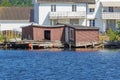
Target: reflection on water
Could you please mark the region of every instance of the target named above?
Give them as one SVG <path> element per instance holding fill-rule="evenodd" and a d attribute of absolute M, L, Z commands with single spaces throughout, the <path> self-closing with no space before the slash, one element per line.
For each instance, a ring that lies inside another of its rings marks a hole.
<path fill-rule="evenodd" d="M 87 49 L 89 50 L 83 49 L 79 49 L 76 51 L 68 51 L 53 49 L 55 50 L 27 50 L 0 50 L 0 80 L 119 80 L 120 78 L 120 50 L 99 50 Z M 81 54 L 78 54 L 79 53 Z"/>
<path fill-rule="evenodd" d="M 52 48 L 48 49 L 50 48 L 46 49 L 41 49 L 38 51 L 54 51 L 52 52 L 57 51 L 73 51 L 78 52 L 76 51 L 81 52 L 85 52 L 98 51 L 101 49 L 97 48 L 76 48 L 68 49 L 70 48 L 66 49 L 60 49 L 56 48 L 50 49 Z"/>
<path fill-rule="evenodd" d="M 75 48 L 74 51 L 85 52 L 85 51 L 88 52 L 98 51 L 100 49 L 96 48 Z"/>

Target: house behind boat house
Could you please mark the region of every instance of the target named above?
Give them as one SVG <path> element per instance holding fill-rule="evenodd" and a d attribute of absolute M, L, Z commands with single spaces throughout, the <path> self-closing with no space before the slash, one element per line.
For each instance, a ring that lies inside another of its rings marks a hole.
<path fill-rule="evenodd" d="M 37 25 L 32 24 L 32 25 L 27 26 L 22 28 L 22 39 L 28 40 L 41 41 L 49 41 L 51 42 L 58 41 L 64 44 L 70 44 L 75 47 L 82 46 L 80 45 L 87 44 L 98 43 L 99 37 L 99 29 L 95 27 L 94 26 L 96 25 L 92 24 L 90 28 L 88 24 L 89 23 L 88 20 L 87 11 L 89 3 L 90 4 L 95 4 L 95 0 L 33 0 L 34 6 L 34 23 L 36 24 L 37 22 Z M 59 25 L 56 23 L 65 24 L 63 25 Z M 92 21 L 91 21 L 91 23 L 95 23 Z"/>
<path fill-rule="evenodd" d="M 34 22 L 33 18 L 34 20 L 34 11 L 33 7 L 0 7 L 0 30 L 3 34 L 4 36 L 9 37 L 7 36 L 12 37 L 20 36 L 18 35 L 21 34 L 22 29 L 21 28 L 22 26 L 26 26 L 32 24 L 30 23 Z"/>
<path fill-rule="evenodd" d="M 88 5 L 93 4 L 95 4 L 95 0 L 33 0 L 34 6 L 34 22 L 40 25 L 45 26 L 52 26 L 58 24 L 56 23 L 70 24 L 74 25 L 72 24 L 83 26 L 92 26 L 90 27 L 96 26 L 94 22 L 94 18 L 89 19 L 91 20 L 91 24 L 90 22 L 91 25 L 89 25 L 89 20 L 88 16 L 89 17 L 87 13 L 88 13 Z"/>
<path fill-rule="evenodd" d="M 120 22 L 120 0 L 33 0 L 35 13 L 34 22 L 39 24 L 42 25 L 52 25 L 56 24 L 56 22 L 67 24 L 75 24 L 83 26 L 98 27 L 100 32 L 105 32 L 110 28 L 114 30 L 117 30 L 118 26 L 118 22 Z"/>
<path fill-rule="evenodd" d="M 97 28 L 79 26 L 69 25 L 52 26 L 41 26 L 35 25 L 32 25 L 24 27 L 22 29 L 22 39 L 25 40 L 23 39 L 27 40 L 42 41 L 49 41 L 51 42 L 58 41 L 64 44 L 70 44 L 75 47 L 77 47 L 81 46 L 85 44 L 93 44 L 93 43 L 97 44 L 99 41 L 99 29 Z"/>

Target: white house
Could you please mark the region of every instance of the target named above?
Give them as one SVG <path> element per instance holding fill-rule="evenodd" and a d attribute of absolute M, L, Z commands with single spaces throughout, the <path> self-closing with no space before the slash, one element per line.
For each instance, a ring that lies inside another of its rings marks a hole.
<path fill-rule="evenodd" d="M 82 25 L 86 26 L 87 24 L 87 11 L 86 13 L 88 5 L 89 4 L 93 4 L 96 2 L 93 0 L 35 0 L 33 1 L 34 5 L 34 22 L 39 24 L 40 25 L 56 25 L 58 23 L 73 24 Z"/>
<path fill-rule="evenodd" d="M 100 32 L 104 32 L 109 28 L 111 28 L 115 30 L 117 27 L 117 23 L 120 19 L 120 0 L 33 0 L 34 6 L 34 22 L 40 25 L 48 25 L 46 26 L 52 25 L 56 25 L 58 23 L 70 24 L 86 26 L 95 27 L 99 27 L 100 31 Z"/>
<path fill-rule="evenodd" d="M 17 31 L 21 32 L 22 31 L 21 27 L 24 26 L 30 25 L 33 21 L 34 22 L 32 19 L 32 18 L 34 14 L 32 13 L 33 11 L 33 7 L 0 7 L 0 31 L 11 30 Z"/>
<path fill-rule="evenodd" d="M 101 15 L 103 23 L 103 27 L 106 29 L 110 27 L 111 28 L 115 30 L 118 26 L 117 24 L 120 20 L 120 0 L 101 0 L 102 8 L 102 15 Z"/>
<path fill-rule="evenodd" d="M 120 0 L 96 0 L 96 3 L 88 6 L 88 12 L 87 16 L 89 16 L 87 18 L 89 22 L 89 26 L 91 26 L 93 24 L 97 27 L 99 27 L 100 31 L 100 32 L 104 32 L 109 28 L 113 28 L 111 29 L 116 30 L 118 26 L 117 23 L 119 20 L 120 22 Z"/>

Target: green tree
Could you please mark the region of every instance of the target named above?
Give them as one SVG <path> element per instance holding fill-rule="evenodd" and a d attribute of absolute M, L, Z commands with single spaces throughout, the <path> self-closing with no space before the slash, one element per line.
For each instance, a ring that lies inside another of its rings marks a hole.
<path fill-rule="evenodd" d="M 108 37 L 109 35 L 109 40 L 112 41 L 118 40 L 117 39 L 117 32 L 113 30 L 110 28 L 107 30 Z"/>
<path fill-rule="evenodd" d="M 0 0 L 0 6 L 8 7 L 13 6 L 32 6 L 32 0 Z"/>
<path fill-rule="evenodd" d="M 2 35 L 0 35 L 0 42 L 4 42 L 4 36 Z"/>
<path fill-rule="evenodd" d="M 12 5 L 9 1 L 10 0 L 1 0 L 1 4 L 0 5 L 3 6 L 8 7 Z"/>
<path fill-rule="evenodd" d="M 118 25 L 117 34 L 120 38 L 120 21 L 116 23 L 118 24 Z"/>

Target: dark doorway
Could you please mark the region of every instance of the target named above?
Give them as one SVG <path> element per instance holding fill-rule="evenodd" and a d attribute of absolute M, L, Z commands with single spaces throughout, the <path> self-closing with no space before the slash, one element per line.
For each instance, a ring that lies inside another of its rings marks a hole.
<path fill-rule="evenodd" d="M 50 36 L 51 38 L 50 34 L 51 34 L 50 30 L 45 30 L 44 33 L 44 39 L 47 40 L 51 40 L 51 39 Z"/>

